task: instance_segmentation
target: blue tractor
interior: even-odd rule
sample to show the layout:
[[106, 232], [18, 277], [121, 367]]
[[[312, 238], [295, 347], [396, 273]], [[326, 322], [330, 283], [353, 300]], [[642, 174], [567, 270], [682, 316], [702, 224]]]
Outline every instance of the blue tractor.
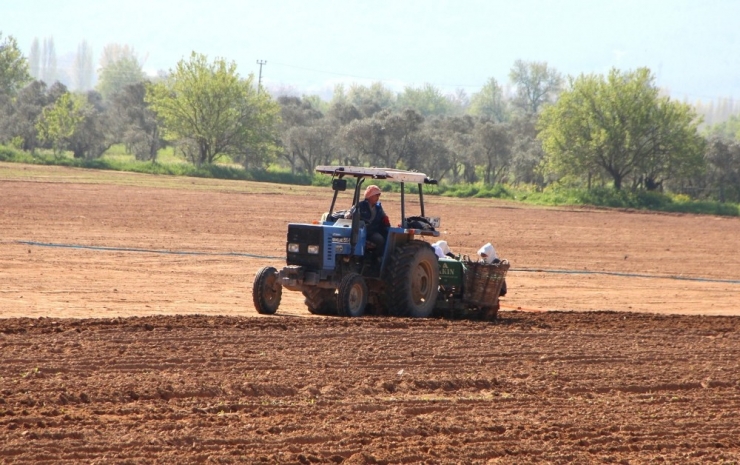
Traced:
[[[366, 314], [418, 317], [428, 317], [433, 315], [439, 297], [440, 273], [438, 259], [431, 245], [420, 237], [438, 237], [439, 218], [425, 216], [423, 186], [438, 183], [422, 173], [394, 169], [345, 166], [318, 166], [316, 172], [332, 176], [333, 197], [328, 211], [314, 224], [289, 223], [286, 243], [287, 263], [281, 270], [268, 266], [258, 271], [253, 284], [253, 302], [260, 314], [273, 314], [278, 310], [283, 289], [302, 292], [309, 312], [316, 314], [357, 317]], [[400, 182], [400, 216], [396, 226], [389, 227], [382, 247], [373, 249], [364, 224], [359, 214], [345, 220], [344, 210], [336, 208], [341, 205], [348, 209], [360, 201], [366, 179]], [[412, 191], [411, 186], [417, 186], [419, 211], [411, 215], [406, 210], [407, 197]], [[354, 189], [348, 189], [348, 179], [354, 179]], [[352, 192], [352, 197], [340, 195], [346, 191]]]

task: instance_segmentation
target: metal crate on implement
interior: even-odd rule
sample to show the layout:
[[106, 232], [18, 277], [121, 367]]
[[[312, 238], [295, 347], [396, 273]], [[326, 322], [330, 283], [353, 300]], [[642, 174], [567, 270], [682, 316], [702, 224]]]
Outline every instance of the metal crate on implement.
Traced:
[[508, 260], [503, 260], [497, 263], [492, 264], [470, 261], [464, 263], [466, 270], [465, 275], [463, 299], [465, 303], [479, 307], [498, 307], [498, 299], [508, 270], [510, 267]]

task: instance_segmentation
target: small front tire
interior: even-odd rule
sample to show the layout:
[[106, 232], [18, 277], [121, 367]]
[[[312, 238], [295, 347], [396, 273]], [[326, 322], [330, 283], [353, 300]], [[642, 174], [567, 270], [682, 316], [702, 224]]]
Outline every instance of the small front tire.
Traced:
[[255, 276], [253, 287], [253, 300], [255, 308], [259, 314], [271, 315], [276, 313], [281, 301], [282, 291], [282, 287], [278, 280], [278, 272], [274, 267], [266, 266], [259, 270]]
[[350, 273], [343, 278], [339, 286], [337, 301], [339, 314], [344, 316], [353, 317], [359, 317], [364, 315], [368, 299], [368, 288], [363, 277], [356, 273]]

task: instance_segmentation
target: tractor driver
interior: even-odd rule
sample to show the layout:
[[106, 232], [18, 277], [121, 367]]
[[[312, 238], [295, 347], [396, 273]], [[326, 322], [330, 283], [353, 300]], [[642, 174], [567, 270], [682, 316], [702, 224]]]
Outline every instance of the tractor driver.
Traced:
[[345, 218], [351, 218], [357, 209], [359, 211], [360, 219], [364, 221], [366, 225], [367, 236], [369, 243], [367, 248], [374, 248], [369, 244], [372, 243], [378, 251], [383, 250], [390, 223], [388, 216], [385, 213], [379, 200], [381, 193], [380, 187], [374, 185], [369, 185], [366, 189], [364, 195], [364, 200], [359, 202], [354, 206], [345, 214]]

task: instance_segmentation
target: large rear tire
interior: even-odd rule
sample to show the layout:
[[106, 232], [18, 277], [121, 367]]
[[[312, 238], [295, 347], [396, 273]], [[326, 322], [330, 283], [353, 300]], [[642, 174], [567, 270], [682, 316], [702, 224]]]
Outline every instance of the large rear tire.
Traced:
[[278, 272], [274, 267], [266, 266], [259, 270], [255, 276], [253, 287], [253, 299], [254, 305], [258, 313], [263, 314], [275, 314], [280, 304], [282, 292], [282, 287], [278, 280]]
[[368, 299], [368, 288], [363, 277], [356, 273], [348, 273], [342, 280], [339, 287], [337, 300], [338, 308], [338, 313], [343, 316], [354, 317], [360, 317], [364, 314]]
[[424, 241], [414, 240], [397, 248], [390, 257], [386, 282], [389, 311], [392, 315], [419, 318], [431, 317], [438, 297], [439, 277], [438, 259], [432, 247]]
[[305, 298], [304, 302], [311, 314], [320, 315], [333, 315], [337, 313], [337, 299], [335, 289], [327, 289], [315, 287], [311, 287], [302, 291]]

